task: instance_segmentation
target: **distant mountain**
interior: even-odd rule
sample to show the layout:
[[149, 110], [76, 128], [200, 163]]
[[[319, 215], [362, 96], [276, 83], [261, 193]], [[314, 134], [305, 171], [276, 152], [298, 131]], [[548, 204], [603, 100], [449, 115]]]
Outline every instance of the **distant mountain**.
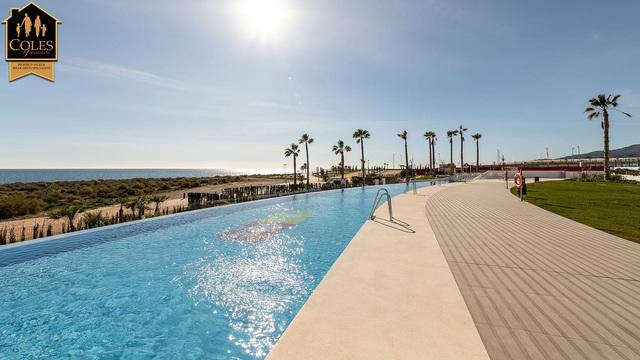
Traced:
[[[640, 144], [637, 144], [629, 146], [620, 149], [610, 150], [610, 158], [638, 157], [640, 157]], [[575, 159], [582, 158], [580, 159], [603, 158], [604, 156], [604, 151], [593, 151], [593, 152], [577, 155], [578, 154], [559, 158], [560, 159]]]

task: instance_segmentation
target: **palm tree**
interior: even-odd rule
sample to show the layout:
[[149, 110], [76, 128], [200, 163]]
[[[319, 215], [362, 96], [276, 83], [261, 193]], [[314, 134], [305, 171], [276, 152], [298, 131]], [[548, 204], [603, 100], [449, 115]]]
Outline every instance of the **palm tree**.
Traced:
[[69, 231], [75, 231], [74, 221], [76, 216], [80, 213], [84, 212], [86, 208], [78, 204], [73, 205], [61, 208], [49, 215], [50, 218], [55, 219], [59, 219], [64, 218], [68, 221], [69, 225]]
[[472, 138], [476, 141], [477, 149], [477, 167], [479, 167], [479, 139], [482, 138], [482, 134], [478, 133], [477, 133], [473, 135], [472, 134]]
[[120, 208], [118, 212], [119, 219], [122, 219], [124, 211], [124, 207], [128, 205], [127, 204], [129, 201], [129, 199], [125, 197], [120, 197], [116, 199], [116, 201], [120, 206]]
[[149, 202], [154, 203], [155, 203], [155, 209], [154, 214], [158, 213], [159, 211], [159, 207], [161, 203], [166, 201], [168, 198], [168, 196], [164, 195], [154, 195], [156, 196], [151, 196], [148, 198]]
[[434, 167], [434, 161], [435, 156], [433, 156], [433, 151], [435, 138], [436, 134], [432, 131], [427, 131], [429, 132], [425, 132], [424, 137], [428, 140], [429, 146], [429, 167], [430, 173], [431, 173]]
[[344, 142], [342, 140], [338, 140], [337, 145], [333, 145], [332, 150], [336, 155], [341, 155], [341, 161], [340, 165], [341, 173], [341, 179], [344, 179], [344, 152], [350, 152], [351, 150], [350, 146], [345, 146]]
[[138, 205], [139, 199], [134, 198], [134, 199], [129, 200], [126, 205], [126, 207], [132, 211], [132, 215], [135, 219], [136, 214], [136, 210]]
[[618, 105], [617, 101], [621, 95], [616, 95], [611, 99], [612, 94], [605, 98], [605, 94], [599, 94], [598, 97], [589, 100], [591, 107], [585, 109], [584, 113], [589, 113], [588, 119], [598, 118], [602, 112], [603, 118], [601, 125], [604, 132], [604, 157], [605, 181], [610, 180], [609, 157], [609, 115], [608, 111], [610, 107], [626, 116], [631, 117], [630, 114], [615, 109]]
[[145, 210], [148, 210], [149, 208], [147, 205], [149, 202], [148, 198], [144, 196], [139, 196], [137, 200], [136, 207], [135, 207], [138, 211], [138, 218], [141, 219], [144, 215]]
[[98, 227], [102, 226], [107, 224], [107, 220], [106, 218], [102, 216], [102, 212], [100, 211], [96, 213], [84, 213], [83, 215], [85, 227], [87, 229]]
[[362, 168], [362, 185], [364, 188], [365, 184], [365, 166], [364, 143], [364, 139], [368, 139], [370, 138], [370, 134], [367, 130], [359, 129], [353, 133], [353, 138], [358, 140], [356, 140], [356, 142], [361, 144], [361, 148], [362, 156], [361, 160]]
[[464, 138], [463, 133], [468, 130], [467, 128], [463, 128], [461, 124], [458, 132], [460, 134], [461, 140], [461, 170], [464, 174], [464, 169], [463, 152], [463, 148]]
[[407, 132], [406, 130], [402, 132], [404, 133], [397, 134], [397, 136], [404, 140], [405, 150], [405, 158], [406, 162], [405, 166], [406, 172], [406, 177], [407, 175], [406, 181], [408, 182], [411, 176], [408, 162], [408, 158], [407, 141]]
[[435, 133], [433, 133], [432, 140], [431, 139], [432, 151], [433, 163], [434, 173], [434, 175], [436, 171], [435, 169], [437, 168], [436, 165], [435, 148], [435, 145], [437, 138]]
[[300, 150], [297, 144], [292, 143], [290, 147], [285, 149], [285, 157], [293, 156], [293, 161], [294, 181], [294, 186], [297, 185], [297, 176], [296, 159], [299, 154]]
[[457, 136], [458, 132], [458, 130], [453, 130], [455, 131], [447, 131], [447, 136], [450, 140], [451, 151], [450, 164], [453, 164], [453, 146], [452, 144], [453, 140], [453, 136]]
[[314, 139], [309, 136], [307, 133], [303, 134], [299, 140], [299, 144], [305, 143], [305, 150], [307, 162], [306, 161], [307, 179], [307, 189], [309, 186], [309, 178], [310, 180], [309, 173], [310, 170], [309, 161], [308, 144], [313, 143]]

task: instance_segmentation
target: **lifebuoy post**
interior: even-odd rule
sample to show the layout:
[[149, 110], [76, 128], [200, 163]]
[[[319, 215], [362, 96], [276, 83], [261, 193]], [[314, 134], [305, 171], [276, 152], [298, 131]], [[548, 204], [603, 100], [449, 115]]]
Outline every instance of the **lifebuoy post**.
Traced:
[[524, 177], [521, 172], [521, 169], [519, 172], [515, 174], [514, 179], [514, 183], [518, 190], [519, 196], [520, 196], [520, 200], [523, 201], [523, 193], [522, 188], [524, 184]]

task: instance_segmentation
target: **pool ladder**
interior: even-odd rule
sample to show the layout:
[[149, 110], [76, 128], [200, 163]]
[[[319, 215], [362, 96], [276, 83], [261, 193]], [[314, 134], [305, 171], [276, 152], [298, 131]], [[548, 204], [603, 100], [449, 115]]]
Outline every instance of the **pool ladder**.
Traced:
[[417, 194], [416, 183], [415, 177], [411, 179], [410, 180], [407, 184], [407, 185], [404, 191], [404, 194], [406, 194], [408, 190], [411, 183], [413, 183], [413, 193], [414, 195]]
[[[383, 196], [386, 196], [387, 198], [389, 213], [390, 219], [391, 221], [393, 217], [392, 210], [391, 198], [386, 188], [382, 188], [377, 191], [376, 198], [375, 198], [373, 207], [372, 208], [369, 219], [374, 220], [375, 219], [374, 212], [377, 207]], [[383, 191], [385, 191], [381, 194], [379, 193]]]

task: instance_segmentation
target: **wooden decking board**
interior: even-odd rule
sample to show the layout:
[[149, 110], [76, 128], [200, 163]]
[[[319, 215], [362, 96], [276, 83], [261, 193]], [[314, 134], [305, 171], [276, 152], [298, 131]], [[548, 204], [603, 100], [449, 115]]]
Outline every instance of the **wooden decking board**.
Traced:
[[640, 246], [636, 244], [556, 215], [519, 200], [504, 189], [500, 182], [475, 182], [441, 191], [430, 197], [425, 206], [426, 214], [456, 280], [491, 359], [617, 358], [626, 359], [640, 358]]

